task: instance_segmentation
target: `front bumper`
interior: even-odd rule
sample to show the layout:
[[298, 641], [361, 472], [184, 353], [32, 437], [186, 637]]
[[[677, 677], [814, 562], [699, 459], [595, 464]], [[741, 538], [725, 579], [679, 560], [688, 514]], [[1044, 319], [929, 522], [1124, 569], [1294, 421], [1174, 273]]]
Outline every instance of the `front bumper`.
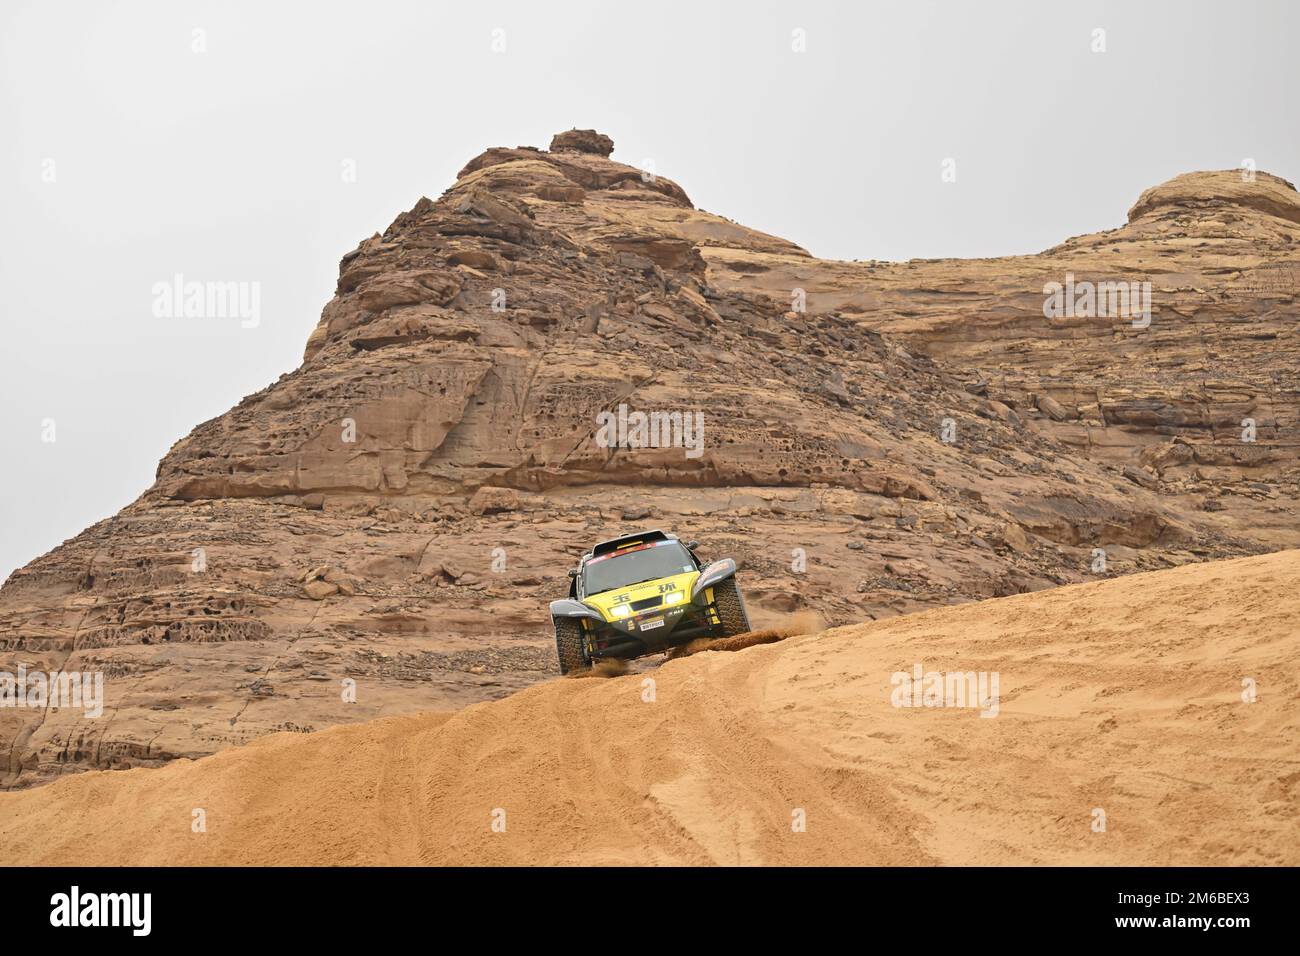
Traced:
[[631, 659], [683, 644], [696, 638], [717, 636], [722, 630], [715, 606], [700, 596], [699, 600], [670, 608], [655, 608], [615, 622], [599, 622], [589, 619], [583, 621], [590, 654], [593, 660], [608, 658]]

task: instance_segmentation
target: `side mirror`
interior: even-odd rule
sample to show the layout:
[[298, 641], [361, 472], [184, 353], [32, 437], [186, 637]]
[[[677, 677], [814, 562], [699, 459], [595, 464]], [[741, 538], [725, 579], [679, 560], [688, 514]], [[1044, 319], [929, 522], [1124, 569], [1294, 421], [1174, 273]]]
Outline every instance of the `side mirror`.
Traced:
[[699, 541], [693, 541], [686, 543], [687, 550], [694, 551], [699, 545]]
[[567, 573], [568, 577], [572, 579], [577, 577], [578, 573], [577, 569], [570, 568]]

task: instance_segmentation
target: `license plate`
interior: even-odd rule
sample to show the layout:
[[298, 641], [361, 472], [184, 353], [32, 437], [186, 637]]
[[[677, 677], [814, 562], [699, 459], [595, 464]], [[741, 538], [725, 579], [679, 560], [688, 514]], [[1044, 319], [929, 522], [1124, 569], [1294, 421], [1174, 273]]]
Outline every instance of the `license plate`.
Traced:
[[640, 630], [644, 631], [659, 628], [663, 626], [665, 622], [663, 617], [648, 619], [640, 623]]

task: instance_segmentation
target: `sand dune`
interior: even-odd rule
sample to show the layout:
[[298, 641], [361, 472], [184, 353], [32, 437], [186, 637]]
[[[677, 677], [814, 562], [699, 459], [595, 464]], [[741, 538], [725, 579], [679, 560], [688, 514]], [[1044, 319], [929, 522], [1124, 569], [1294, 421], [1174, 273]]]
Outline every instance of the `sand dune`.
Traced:
[[[604, 680], [555, 680], [456, 714], [397, 717], [305, 735], [279, 734], [193, 762], [179, 760], [162, 768], [80, 774], [31, 791], [0, 794], [0, 840], [10, 864], [1026, 864], [1300, 864], [1300, 696], [1296, 671], [1300, 550], [1199, 565], [943, 609], [724, 653], [699, 653], [652, 670]], [[981, 717], [979, 708], [893, 707], [891, 677], [920, 663], [925, 671], [998, 673], [997, 716]], [[205, 811], [206, 832], [192, 832], [195, 809]], [[1256, 701], [1242, 700], [1245, 678], [1255, 680]]]

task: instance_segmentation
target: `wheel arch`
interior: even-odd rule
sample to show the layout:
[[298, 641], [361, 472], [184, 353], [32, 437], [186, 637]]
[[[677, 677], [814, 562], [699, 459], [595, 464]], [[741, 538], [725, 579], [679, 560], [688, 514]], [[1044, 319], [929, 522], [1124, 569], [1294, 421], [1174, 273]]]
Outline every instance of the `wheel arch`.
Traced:
[[691, 597], [692, 601], [699, 595], [716, 584], [722, 581], [735, 576], [737, 569], [735, 561], [730, 558], [723, 558], [710, 563], [701, 570], [692, 587]]
[[597, 611], [588, 605], [575, 599], [561, 599], [550, 602], [550, 613], [553, 618], [588, 618], [600, 623], [604, 623], [604, 617]]

